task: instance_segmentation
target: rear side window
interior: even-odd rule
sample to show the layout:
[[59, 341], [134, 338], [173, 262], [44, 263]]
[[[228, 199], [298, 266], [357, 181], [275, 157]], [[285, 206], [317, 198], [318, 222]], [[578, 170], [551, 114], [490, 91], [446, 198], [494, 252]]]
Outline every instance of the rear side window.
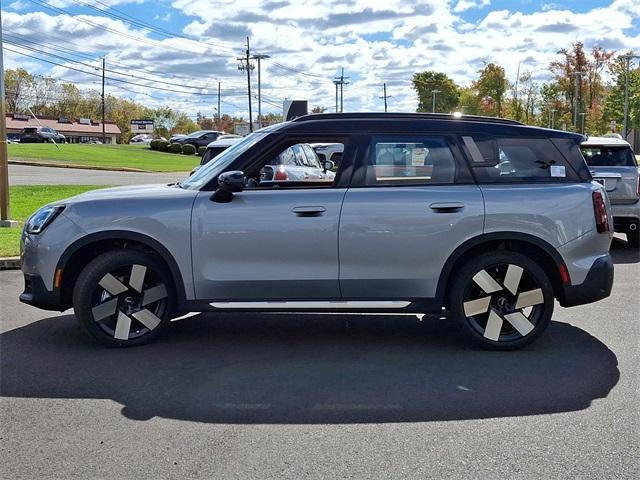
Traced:
[[[470, 164], [478, 182], [483, 183], [503, 183], [579, 181], [578, 176], [559, 151], [549, 139], [537, 138], [496, 137], [491, 140], [485, 136], [479, 137], [477, 143], [475, 136], [463, 137], [463, 147], [467, 155], [471, 160]], [[478, 148], [476, 152], [473, 147], [474, 142]]]
[[415, 137], [374, 137], [370, 146], [366, 175], [366, 185], [370, 186], [381, 185], [409, 185], [450, 184], [454, 183], [456, 175], [456, 165], [452, 151], [446, 138], [434, 136]]
[[581, 150], [587, 164], [591, 167], [603, 166], [608, 167], [636, 167], [636, 162], [632, 150], [628, 147], [588, 146], [582, 146]]

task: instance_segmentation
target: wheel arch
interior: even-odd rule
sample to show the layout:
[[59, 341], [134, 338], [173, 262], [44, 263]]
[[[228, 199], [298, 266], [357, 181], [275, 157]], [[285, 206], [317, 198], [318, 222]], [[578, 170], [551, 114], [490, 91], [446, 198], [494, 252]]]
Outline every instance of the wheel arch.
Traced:
[[127, 248], [150, 252], [158, 256], [168, 269], [170, 273], [175, 287], [177, 304], [182, 305], [186, 299], [186, 292], [182, 276], [177, 263], [172, 254], [158, 241], [144, 234], [122, 230], [93, 233], [81, 238], [68, 247], [60, 258], [56, 267], [56, 271], [62, 270], [60, 289], [60, 296], [62, 307], [67, 308], [71, 306], [71, 298], [76, 279], [84, 266], [96, 256], [111, 250]]
[[538, 262], [548, 276], [552, 284], [555, 297], [562, 300], [564, 295], [564, 290], [560, 270], [561, 265], [565, 265], [563, 259], [554, 247], [546, 241], [532, 235], [516, 232], [495, 232], [478, 236], [468, 240], [456, 248], [446, 261], [441, 273], [436, 290], [436, 297], [441, 304], [447, 307], [448, 297], [450, 289], [451, 280], [457, 270], [470, 258], [488, 251], [507, 250], [516, 251], [526, 255]]

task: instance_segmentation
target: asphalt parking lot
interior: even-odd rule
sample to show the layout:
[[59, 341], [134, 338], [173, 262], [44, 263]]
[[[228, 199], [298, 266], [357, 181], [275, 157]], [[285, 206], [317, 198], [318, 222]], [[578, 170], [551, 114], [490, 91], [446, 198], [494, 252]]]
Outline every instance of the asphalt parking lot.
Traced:
[[137, 478], [513, 478], [639, 478], [640, 436], [640, 295], [640, 255], [617, 239], [611, 249], [617, 269], [612, 297], [598, 303], [570, 309], [557, 308], [550, 329], [536, 344], [520, 352], [484, 352], [461, 345], [452, 325], [444, 320], [388, 315], [205, 314], [178, 321], [158, 344], [124, 350], [110, 350], [95, 345], [80, 333], [70, 312], [53, 314], [18, 304], [17, 296], [22, 286], [19, 271], [0, 272], [0, 382], [1, 393], [0, 478]]

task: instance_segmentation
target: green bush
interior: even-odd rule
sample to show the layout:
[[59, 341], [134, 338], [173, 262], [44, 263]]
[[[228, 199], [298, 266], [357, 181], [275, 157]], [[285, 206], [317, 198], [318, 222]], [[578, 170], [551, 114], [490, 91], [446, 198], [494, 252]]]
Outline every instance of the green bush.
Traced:
[[157, 139], [152, 139], [149, 145], [149, 148], [152, 150], [158, 150], [158, 142], [161, 140]]
[[171, 153], [182, 153], [183, 149], [182, 145], [178, 143], [171, 143], [168, 147], [167, 151]]
[[170, 142], [163, 140], [158, 139], [157, 142], [157, 150], [163, 152], [167, 152], [170, 145]]
[[193, 145], [189, 144], [186, 144], [182, 146], [182, 153], [186, 155], [195, 155], [196, 151], [196, 149]]
[[198, 149], [198, 150], [197, 154], [202, 157], [206, 151], [207, 147], [205, 146], [200, 146]]

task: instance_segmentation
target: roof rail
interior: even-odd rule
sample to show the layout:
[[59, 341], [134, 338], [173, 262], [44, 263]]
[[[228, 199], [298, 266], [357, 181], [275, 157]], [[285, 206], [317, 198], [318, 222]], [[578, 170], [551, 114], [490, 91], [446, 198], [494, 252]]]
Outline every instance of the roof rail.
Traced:
[[349, 119], [430, 119], [454, 121], [473, 121], [490, 123], [517, 125], [525, 125], [522, 123], [514, 120], [496, 117], [469, 115], [456, 116], [452, 114], [436, 113], [393, 113], [373, 112], [339, 113], [332, 113], [310, 114], [295, 118], [292, 122], [301, 122], [319, 120], [342, 119], [346, 120]]

